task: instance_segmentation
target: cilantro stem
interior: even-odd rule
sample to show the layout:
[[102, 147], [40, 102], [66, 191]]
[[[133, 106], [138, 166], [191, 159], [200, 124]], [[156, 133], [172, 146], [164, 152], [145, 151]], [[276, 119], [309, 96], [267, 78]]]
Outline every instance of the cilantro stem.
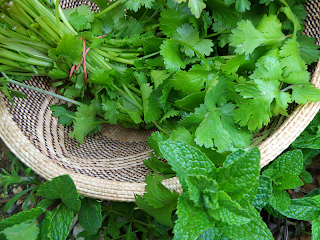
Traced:
[[141, 105], [141, 99], [137, 99], [137, 95], [136, 98], [127, 87], [126, 84], [122, 83], [122, 86], [131, 99], [135, 102], [136, 102], [137, 107], [141, 110], [143, 110], [143, 107]]
[[140, 58], [140, 59], [144, 59], [155, 56], [155, 55], [159, 55], [160, 53], [160, 51], [159, 51], [152, 53], [148, 55], [146, 55]]
[[52, 92], [41, 89], [21, 83], [17, 81], [11, 79], [2, 71], [0, 72], [7, 80], [7, 81], [14, 84], [28, 89], [42, 93], [59, 99], [63, 100], [67, 102], [69, 102], [76, 105], [81, 105], [81, 103], [75, 100], [71, 99], [68, 98], [57, 94]]
[[53, 0], [54, 4], [57, 5], [58, 5], [58, 9], [60, 17], [62, 21], [65, 25], [69, 31], [75, 35], [79, 34], [75, 31], [75, 30], [71, 25], [67, 19], [66, 20], [66, 16], [65, 16], [59, 3], [61, 1], [57, 0]]
[[118, 6], [120, 3], [121, 5], [122, 0], [119, 0], [115, 2], [114, 3], [103, 10], [96, 14], [96, 17], [99, 17], [106, 13], [110, 11], [114, 8]]
[[134, 60], [132, 60], [121, 58], [114, 56], [111, 55], [97, 48], [95, 48], [96, 52], [102, 56], [103, 56], [111, 60], [126, 64], [134, 65]]
[[203, 38], [209, 38], [221, 35], [222, 34], [230, 34], [231, 32], [231, 30], [228, 30], [224, 31], [220, 33], [213, 33], [206, 36]]
[[125, 86], [129, 87], [128, 88], [140, 95], [141, 95], [141, 90], [140, 90], [129, 84]]
[[62, 36], [62, 31], [60, 22], [59, 13], [59, 4], [55, 4], [55, 17], [56, 23], [58, 27], [60, 35], [61, 38]]
[[292, 87], [296, 85], [293, 84], [291, 85], [290, 85], [285, 88], [281, 90], [281, 92], [285, 92], [291, 89], [292, 89]]
[[152, 120], [152, 123], [161, 131], [165, 134], [167, 135], [171, 135], [166, 131], [154, 120]]

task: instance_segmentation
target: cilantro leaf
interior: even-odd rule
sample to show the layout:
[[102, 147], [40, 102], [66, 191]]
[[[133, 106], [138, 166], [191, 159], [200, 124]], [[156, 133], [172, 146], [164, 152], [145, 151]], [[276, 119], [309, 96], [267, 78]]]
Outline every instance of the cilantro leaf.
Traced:
[[82, 41], [77, 37], [73, 35], [75, 34], [69, 33], [71, 34], [64, 35], [59, 42], [58, 46], [55, 48], [49, 50], [49, 56], [56, 59], [60, 57], [65, 57], [73, 64], [77, 65], [81, 62], [82, 56], [83, 46]]
[[160, 47], [160, 53], [163, 57], [165, 64], [167, 70], [171, 73], [177, 72], [181, 69], [183, 69], [186, 67], [186, 63], [182, 60], [182, 55], [179, 48], [179, 44], [178, 44], [171, 40], [165, 40]]
[[143, 6], [148, 9], [151, 9], [155, 0], [127, 0], [125, 4], [127, 9], [134, 10], [136, 12]]
[[316, 44], [314, 39], [305, 35], [301, 35], [297, 37], [297, 41], [299, 42], [299, 49], [300, 55], [303, 61], [308, 65], [319, 60], [320, 50], [319, 51], [319, 46]]
[[237, 28], [233, 29], [229, 39], [230, 45], [236, 47], [236, 53], [240, 54], [244, 53], [247, 55], [251, 53], [258, 47], [262, 45], [273, 45], [278, 43], [285, 39], [285, 35], [282, 33], [281, 29], [282, 25], [275, 15], [264, 15], [256, 29], [250, 20], [241, 20], [238, 24]]
[[135, 196], [137, 207], [145, 211], [155, 218], [158, 222], [167, 226], [173, 227], [171, 217], [173, 209], [177, 206], [177, 200], [179, 196], [176, 192], [172, 192], [161, 184], [162, 177], [156, 175], [152, 176], [150, 172], [145, 178], [146, 186], [146, 192], [142, 197], [138, 195]]
[[153, 91], [153, 87], [148, 83], [144, 83], [141, 87], [142, 97], [143, 105], [144, 117], [144, 121], [147, 123], [151, 123], [149, 122], [155, 121], [159, 119], [162, 113], [162, 112]]
[[53, 116], [59, 118], [58, 122], [63, 125], [68, 126], [72, 124], [74, 119], [75, 113], [66, 109], [67, 105], [51, 105], [50, 108], [51, 111]]
[[156, 89], [166, 80], [170, 77], [170, 74], [165, 70], [157, 70], [155, 69], [150, 71], [151, 80], [153, 81], [155, 89]]
[[79, 32], [80, 31], [86, 30], [91, 28], [91, 24], [94, 20], [94, 15], [91, 11], [90, 7], [87, 5], [83, 4], [78, 7], [75, 8], [73, 13], [70, 15], [69, 20], [70, 24]]
[[75, 120], [74, 124], [74, 128], [70, 135], [71, 138], [75, 137], [79, 143], [83, 143], [84, 137], [89, 134], [92, 134], [99, 130], [100, 130], [102, 121], [98, 121], [95, 119], [96, 115], [96, 109], [95, 109], [91, 106], [86, 105], [82, 105], [78, 107], [77, 106], [77, 111], [74, 118]]
[[189, 14], [184, 11], [180, 11], [176, 8], [171, 8], [173, 9], [163, 9], [160, 14], [159, 23], [160, 21], [160, 25], [159, 27], [162, 32], [169, 37], [170, 37], [175, 33], [177, 28], [182, 26], [184, 23], [188, 23], [189, 22], [190, 14]]
[[280, 61], [283, 68], [284, 68], [284, 72], [285, 76], [291, 73], [292, 72], [297, 72], [304, 71], [308, 68], [307, 67], [305, 63], [302, 59], [300, 55], [299, 44], [296, 37], [291, 37], [293, 38], [288, 39], [280, 49], [279, 54], [280, 58], [281, 57]]
[[236, 0], [236, 4], [235, 7], [238, 12], [245, 12], [246, 10], [250, 10], [251, 3], [249, 2], [251, 1], [245, 0]]
[[297, 85], [292, 85], [292, 98], [296, 103], [301, 104], [306, 104], [308, 100], [313, 102], [316, 101], [320, 101], [320, 90], [314, 86], [313, 87], [312, 83], [307, 83], [309, 84]]

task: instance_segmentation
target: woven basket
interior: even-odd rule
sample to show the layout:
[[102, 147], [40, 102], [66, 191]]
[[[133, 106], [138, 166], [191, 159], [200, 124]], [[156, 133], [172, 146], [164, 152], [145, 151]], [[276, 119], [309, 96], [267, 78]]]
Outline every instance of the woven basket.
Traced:
[[[73, 179], [78, 190], [81, 195], [99, 199], [122, 201], [134, 201], [134, 194], [144, 194], [144, 177], [149, 170], [143, 165], [143, 160], [149, 157], [150, 150], [145, 141], [152, 131], [148, 130], [127, 129], [120, 125], [104, 125], [102, 131], [91, 137], [86, 137], [83, 144], [79, 146], [77, 141], [69, 137], [70, 129], [59, 124], [56, 118], [51, 116], [50, 105], [60, 103], [57, 99], [43, 94], [15, 86], [11, 87], [27, 95], [28, 99], [14, 99], [14, 107], [5, 97], [0, 97], [0, 136], [5, 143], [16, 156], [39, 175], [48, 180], [63, 174], [69, 174]], [[259, 146], [261, 153], [261, 166], [264, 166], [274, 159], [294, 141], [311, 121], [319, 110], [320, 102], [299, 105], [282, 124], [263, 142]], [[319, 35], [320, 24], [318, 16], [320, 3], [311, 1], [305, 3], [308, 13], [305, 32], [306, 36], [314, 36], [320, 42]], [[56, 91], [50, 87], [49, 79], [37, 77], [30, 80], [28, 84], [51, 91]], [[180, 193], [182, 190], [177, 177], [162, 181], [165, 186]], [[312, 82], [320, 89], [320, 65], [319, 62], [313, 74]], [[64, 7], [74, 7], [74, 1], [63, 1]], [[86, 3], [86, 1], [76, 1], [76, 5]]]

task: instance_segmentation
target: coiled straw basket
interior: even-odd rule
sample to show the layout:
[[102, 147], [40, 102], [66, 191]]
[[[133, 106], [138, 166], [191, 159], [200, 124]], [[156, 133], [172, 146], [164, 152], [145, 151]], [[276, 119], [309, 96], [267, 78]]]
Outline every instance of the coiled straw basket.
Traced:
[[[31, 90], [27, 90], [16, 86], [11, 86], [27, 95], [28, 99], [14, 99], [14, 107], [4, 97], [0, 97], [0, 136], [5, 143], [16, 156], [39, 175], [48, 180], [63, 174], [69, 174], [73, 179], [80, 194], [93, 198], [120, 201], [134, 201], [134, 194], [143, 194], [145, 185], [144, 177], [149, 170], [143, 165], [143, 160], [149, 157], [150, 150], [146, 143], [147, 137], [151, 134], [151, 130], [141, 130], [127, 129], [119, 125], [105, 125], [101, 132], [92, 137], [87, 137], [82, 145], [78, 146], [78, 141], [69, 138], [70, 128], [61, 126], [51, 114], [50, 105], [59, 103], [57, 99]], [[299, 105], [282, 124], [263, 142], [259, 146], [261, 153], [261, 167], [273, 160], [293, 142], [311, 121], [320, 108], [320, 102]], [[306, 6], [308, 16], [305, 22], [305, 35], [316, 37], [318, 45], [320, 42], [320, 23], [319, 19], [320, 7], [320, 1], [307, 1]], [[50, 87], [48, 79], [38, 77], [29, 82], [31, 85], [51, 91], [56, 91]], [[179, 178], [164, 179], [163, 184], [173, 191], [182, 192], [179, 182]], [[320, 63], [314, 70], [312, 81], [320, 89]], [[73, 1], [65, 0], [61, 2], [64, 7], [73, 7], [80, 4], [92, 4], [86, 1]]]

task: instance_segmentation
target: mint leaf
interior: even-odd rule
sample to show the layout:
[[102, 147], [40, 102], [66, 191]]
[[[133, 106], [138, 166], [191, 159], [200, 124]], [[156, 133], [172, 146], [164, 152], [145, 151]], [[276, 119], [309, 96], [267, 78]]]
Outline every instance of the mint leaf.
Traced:
[[253, 206], [259, 210], [260, 210], [268, 204], [269, 199], [273, 192], [272, 183], [272, 179], [266, 176], [260, 175], [259, 178], [259, 185], [257, 189], [257, 193], [252, 203]]
[[290, 205], [289, 206], [285, 211], [281, 211], [282, 214], [289, 218], [293, 218], [295, 219], [309, 221], [318, 219], [320, 212], [319, 203], [320, 205], [320, 195], [316, 195], [318, 196], [310, 197], [306, 197], [298, 199], [291, 199]]
[[315, 239], [320, 239], [320, 220], [319, 218], [312, 221], [312, 238]]
[[79, 199], [79, 195], [72, 179], [69, 175], [61, 175], [61, 176], [54, 178], [50, 181], [46, 181], [42, 186], [41, 185], [37, 192], [37, 196], [47, 197], [48, 198], [53, 199], [57, 199], [61, 198], [62, 201], [66, 206], [79, 212], [81, 203]]
[[70, 228], [72, 224], [74, 216], [74, 210], [62, 203], [59, 206], [59, 207], [55, 213], [53, 220], [52, 218], [51, 229], [51, 235], [52, 239], [57, 240], [65, 240], [69, 234], [70, 232]]
[[229, 195], [223, 191], [218, 191], [218, 203], [216, 208], [214, 209], [208, 209], [208, 214], [209, 212], [210, 216], [217, 220], [224, 222], [226, 222], [233, 225], [239, 225], [239, 226], [247, 223], [251, 221], [251, 217], [249, 213], [244, 209], [235, 201], [233, 201]]
[[86, 230], [89, 235], [95, 235], [101, 227], [102, 225], [101, 203], [94, 199], [89, 198], [85, 197], [85, 198], [81, 200], [81, 207], [79, 212], [78, 213], [78, 220], [81, 226]]
[[13, 226], [7, 228], [1, 232], [0, 237], [2, 234], [4, 235], [6, 240], [19, 240], [24, 239], [33, 240], [37, 240], [40, 231], [38, 226], [37, 225], [37, 221], [32, 221], [28, 220], [30, 221], [25, 221], [21, 223], [13, 225]]
[[71, 138], [75, 137], [79, 143], [83, 143], [84, 137], [89, 134], [95, 133], [96, 131], [100, 130], [102, 121], [98, 121], [95, 119], [96, 115], [96, 109], [92, 106], [84, 105], [80, 105], [82, 106], [77, 107], [77, 111], [76, 111], [74, 119], [75, 119], [73, 131], [69, 134]]
[[40, 231], [38, 239], [45, 240], [52, 240], [51, 235], [51, 231], [52, 215], [53, 215], [52, 212], [47, 211], [45, 216], [44, 218], [39, 224]]
[[291, 173], [286, 173], [276, 178], [275, 181], [274, 189], [280, 190], [283, 189], [293, 189], [295, 188], [303, 185], [303, 183], [299, 176]]
[[7, 228], [11, 227], [17, 224], [27, 221], [34, 221], [38, 216], [42, 214], [45, 210], [41, 208], [33, 208], [29, 211], [24, 211], [14, 215], [9, 218], [7, 218], [4, 220], [0, 222], [0, 231], [2, 231]]
[[224, 191], [234, 200], [242, 198], [245, 194], [249, 192], [252, 188], [257, 186], [260, 173], [260, 155], [259, 148], [255, 147], [239, 156], [237, 160], [236, 158], [232, 163], [224, 165], [223, 167], [217, 169], [215, 178], [219, 185], [219, 190]]
[[183, 189], [187, 189], [187, 185], [185, 181], [186, 176], [190, 174], [203, 175], [207, 175], [210, 171], [214, 171], [215, 167], [213, 163], [209, 160], [207, 156], [198, 149], [189, 145], [185, 143], [179, 142], [174, 141], [169, 139], [170, 140], [159, 142], [159, 148], [161, 152], [164, 157], [172, 167], [172, 168], [177, 174], [180, 180]]
[[205, 231], [199, 236], [198, 240], [209, 240], [207, 239], [214, 240], [221, 240], [221, 238], [222, 234], [220, 230], [216, 228], [210, 228]]
[[192, 201], [188, 197], [186, 193], [182, 193], [182, 194], [179, 198], [177, 209], [178, 220], [176, 222], [173, 231], [176, 239], [185, 239], [196, 240], [199, 236], [201, 234], [206, 230], [210, 228], [215, 224], [215, 220], [211, 218], [203, 207], [199, 208], [194, 206]]
[[276, 190], [274, 189], [272, 194], [269, 199], [269, 203], [274, 209], [279, 211], [282, 212], [286, 210], [289, 207], [290, 203], [290, 197], [288, 193], [284, 190]]

